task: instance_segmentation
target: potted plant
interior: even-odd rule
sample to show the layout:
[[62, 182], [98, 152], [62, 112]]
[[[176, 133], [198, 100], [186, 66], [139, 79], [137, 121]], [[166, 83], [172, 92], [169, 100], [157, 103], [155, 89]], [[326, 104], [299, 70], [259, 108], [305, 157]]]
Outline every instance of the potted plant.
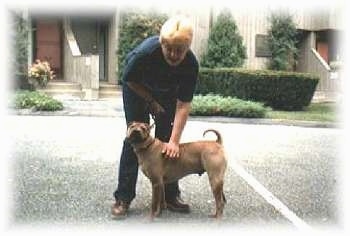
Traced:
[[53, 79], [55, 77], [54, 73], [51, 69], [50, 64], [46, 61], [41, 61], [38, 59], [29, 67], [28, 71], [29, 83], [33, 85], [36, 88], [45, 88], [49, 80]]

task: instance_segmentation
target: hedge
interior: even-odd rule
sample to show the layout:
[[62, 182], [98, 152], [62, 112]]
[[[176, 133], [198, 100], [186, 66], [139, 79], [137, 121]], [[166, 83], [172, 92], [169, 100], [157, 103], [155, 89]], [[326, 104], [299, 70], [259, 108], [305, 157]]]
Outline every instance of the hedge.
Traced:
[[261, 103], [246, 101], [240, 99], [229, 97], [225, 97], [218, 95], [209, 94], [207, 95], [198, 95], [194, 96], [192, 103], [191, 116], [226, 116], [231, 117], [254, 118], [264, 118], [269, 108], [264, 107]]
[[219, 68], [213, 69], [205, 68], [201, 68], [199, 74], [199, 81], [196, 90], [196, 94], [201, 94], [203, 95], [211, 93], [226, 96], [236, 97], [240, 99], [261, 102], [268, 106], [278, 110], [301, 110], [304, 106], [308, 106], [310, 103], [317, 85], [319, 78], [311, 74], [280, 71], [258, 70], [250, 70], [231, 68]]

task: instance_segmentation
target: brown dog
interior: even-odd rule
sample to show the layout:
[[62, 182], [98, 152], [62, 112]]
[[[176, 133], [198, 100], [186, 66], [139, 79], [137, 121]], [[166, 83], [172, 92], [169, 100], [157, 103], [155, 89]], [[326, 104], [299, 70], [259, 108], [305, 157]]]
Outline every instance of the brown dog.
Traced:
[[196, 173], [201, 174], [206, 171], [208, 175], [212, 191], [215, 198], [216, 206], [216, 212], [212, 217], [221, 218], [226, 200], [223, 191], [224, 176], [227, 164], [223, 149], [221, 135], [215, 130], [206, 130], [203, 135], [210, 131], [217, 135], [217, 141], [202, 141], [180, 144], [180, 157], [175, 159], [163, 158], [162, 149], [164, 143], [150, 135], [151, 128], [148, 124], [136, 122], [132, 122], [128, 127], [127, 132], [127, 138], [133, 147], [138, 159], [138, 162], [144, 174], [150, 179], [152, 186], [152, 197], [151, 218], [159, 215], [162, 209], [166, 207], [164, 189], [164, 184], [176, 181], [187, 175]]

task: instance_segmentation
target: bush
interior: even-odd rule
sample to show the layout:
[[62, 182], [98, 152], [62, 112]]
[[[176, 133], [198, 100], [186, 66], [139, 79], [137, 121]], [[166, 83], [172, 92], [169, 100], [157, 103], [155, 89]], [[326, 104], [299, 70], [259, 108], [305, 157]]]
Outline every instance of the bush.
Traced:
[[27, 63], [28, 57], [28, 40], [29, 30], [30, 30], [27, 26], [27, 22], [22, 16], [21, 11], [17, 12], [15, 11], [11, 11], [11, 29], [10, 33], [11, 39], [11, 48], [14, 53], [14, 55], [10, 57], [11, 59], [11, 69], [14, 73], [14, 84], [15, 88], [26, 89], [31, 87], [29, 83], [27, 78], [28, 62]]
[[277, 70], [292, 71], [294, 68], [295, 62], [297, 55], [297, 35], [298, 35], [296, 26], [293, 21], [292, 16], [286, 13], [272, 14], [269, 19], [270, 21], [271, 27], [268, 32], [268, 45], [271, 51], [271, 57], [270, 62], [269, 69], [273, 70]]
[[59, 101], [58, 101], [47, 95], [36, 91], [20, 91], [15, 94], [14, 101], [14, 107], [17, 109], [33, 108], [37, 110], [44, 111], [51, 111], [62, 110], [63, 108], [63, 104]]
[[151, 36], [155, 35], [159, 35], [161, 26], [167, 20], [167, 16], [163, 14], [159, 14], [154, 12], [150, 13], [144, 13], [136, 11], [131, 11], [127, 10], [121, 13], [121, 22], [119, 39], [118, 60], [118, 78], [119, 82], [120, 82], [125, 62], [124, 62], [127, 54], [145, 39]]
[[219, 67], [238, 67], [242, 66], [246, 57], [246, 50], [242, 42], [242, 38], [239, 34], [238, 29], [234, 20], [229, 10], [224, 10], [218, 17], [210, 33], [208, 41], [208, 48], [206, 53], [202, 56], [201, 61], [201, 66], [206, 67], [212, 68]]
[[196, 94], [206, 94], [211, 93], [240, 98], [244, 100], [250, 100], [264, 103], [265, 105], [270, 106], [274, 109], [287, 110], [300, 110], [305, 106], [309, 105], [313, 96], [317, 84], [319, 79], [313, 75], [304, 73], [261, 70], [249, 70], [229, 68], [212, 69], [202, 68], [199, 73], [199, 81], [196, 90]]
[[210, 94], [205, 96], [199, 95], [195, 96], [192, 102], [192, 106], [191, 115], [204, 116], [225, 116], [232, 117], [255, 118], [261, 118], [265, 117], [267, 110], [263, 105], [264, 104], [249, 101], [245, 101], [235, 98], [228, 97], [224, 97], [217, 95]]

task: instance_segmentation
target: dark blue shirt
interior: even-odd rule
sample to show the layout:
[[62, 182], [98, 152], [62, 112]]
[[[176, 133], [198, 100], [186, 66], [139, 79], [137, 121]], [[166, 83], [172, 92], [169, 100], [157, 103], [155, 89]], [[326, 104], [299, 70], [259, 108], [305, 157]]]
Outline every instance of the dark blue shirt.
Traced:
[[176, 98], [184, 102], [189, 102], [192, 100], [198, 75], [198, 63], [195, 56], [191, 50], [188, 51], [183, 61], [178, 66], [170, 66], [165, 60], [161, 48], [158, 36], [154, 36], [144, 40], [144, 41], [129, 53], [126, 58], [126, 65], [123, 73], [122, 80], [127, 82], [128, 81], [137, 82], [142, 84], [148, 88], [155, 97]]

